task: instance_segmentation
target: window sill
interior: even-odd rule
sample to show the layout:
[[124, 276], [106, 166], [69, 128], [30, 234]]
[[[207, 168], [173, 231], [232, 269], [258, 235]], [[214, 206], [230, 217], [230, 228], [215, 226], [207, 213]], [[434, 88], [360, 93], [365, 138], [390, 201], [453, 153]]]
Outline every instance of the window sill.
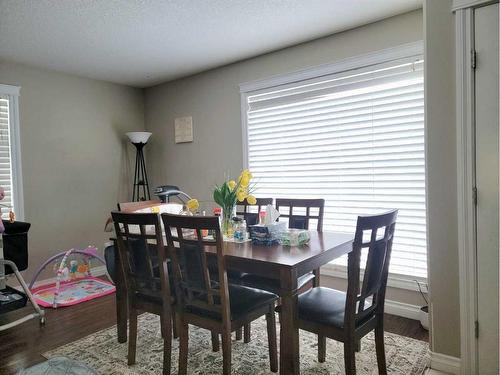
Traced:
[[[417, 280], [422, 283], [427, 283], [427, 279], [425, 278], [405, 275], [389, 274], [387, 285], [388, 287], [409, 290], [417, 292], [419, 291], [418, 286], [415, 280]], [[347, 267], [333, 264], [327, 264], [321, 268], [321, 275], [339, 278], [343, 279], [347, 279]], [[363, 271], [360, 272], [363, 274]]]

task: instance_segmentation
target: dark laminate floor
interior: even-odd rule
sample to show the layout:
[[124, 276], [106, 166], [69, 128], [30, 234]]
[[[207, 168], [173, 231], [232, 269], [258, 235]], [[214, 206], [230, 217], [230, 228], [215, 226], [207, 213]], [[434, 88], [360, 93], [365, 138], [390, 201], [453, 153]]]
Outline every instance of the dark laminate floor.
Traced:
[[[39, 327], [38, 321], [32, 320], [17, 327], [0, 333], [0, 375], [15, 374], [18, 370], [44, 360], [41, 354], [46, 351], [78, 339], [87, 335], [115, 324], [115, 315], [114, 296], [112, 295], [71, 307], [56, 310], [46, 309], [47, 323], [43, 329]], [[387, 314], [385, 326], [387, 331], [421, 340], [428, 341], [428, 333], [420, 327], [419, 322]], [[9, 317], [22, 316], [22, 311], [31, 311], [23, 309], [4, 316], [0, 316], [0, 325]]]

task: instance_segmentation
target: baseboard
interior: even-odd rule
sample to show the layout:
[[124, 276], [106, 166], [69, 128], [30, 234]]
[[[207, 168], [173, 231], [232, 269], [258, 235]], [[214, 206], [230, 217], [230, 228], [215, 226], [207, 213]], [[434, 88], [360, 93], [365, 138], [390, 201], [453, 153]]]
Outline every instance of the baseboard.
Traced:
[[[94, 276], [98, 277], [103, 276], [107, 274], [107, 270], [105, 265], [101, 265], [103, 266], [92, 267], [91, 270], [92, 276]], [[53, 284], [57, 281], [57, 277], [55, 275], [54, 277], [36, 281], [33, 286], [33, 288], [37, 287], [41, 285]], [[21, 286], [17, 283], [18, 284], [8, 284], [10, 285], [14, 288], [21, 290]], [[17, 279], [13, 276], [9, 275], [9, 278], [13, 278], [12, 279], [17, 281]], [[25, 282], [29, 285], [30, 280], [25, 280]]]
[[386, 313], [415, 320], [420, 320], [419, 312], [420, 314], [420, 306], [413, 305], [391, 300], [386, 300], [384, 310]]
[[435, 352], [429, 351], [431, 362], [430, 367], [432, 369], [444, 372], [451, 374], [460, 374], [461, 366], [461, 362], [460, 358], [458, 358]]

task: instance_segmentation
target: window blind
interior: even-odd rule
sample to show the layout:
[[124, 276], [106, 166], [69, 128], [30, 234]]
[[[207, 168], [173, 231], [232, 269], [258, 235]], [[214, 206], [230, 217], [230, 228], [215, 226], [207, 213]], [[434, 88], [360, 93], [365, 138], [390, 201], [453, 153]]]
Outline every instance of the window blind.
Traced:
[[395, 208], [399, 210], [390, 268], [391, 274], [425, 278], [427, 274], [426, 241], [423, 61], [414, 57], [332, 75], [262, 90], [247, 94], [247, 163], [257, 181], [256, 195], [262, 197], [325, 198], [324, 229], [354, 233], [358, 215], [379, 213]]
[[7, 218], [10, 210], [9, 206], [13, 206], [13, 190], [12, 167], [10, 133], [9, 110], [9, 100], [1, 97], [0, 95], [0, 184], [5, 190], [5, 198], [0, 203], [0, 211], [3, 218]]

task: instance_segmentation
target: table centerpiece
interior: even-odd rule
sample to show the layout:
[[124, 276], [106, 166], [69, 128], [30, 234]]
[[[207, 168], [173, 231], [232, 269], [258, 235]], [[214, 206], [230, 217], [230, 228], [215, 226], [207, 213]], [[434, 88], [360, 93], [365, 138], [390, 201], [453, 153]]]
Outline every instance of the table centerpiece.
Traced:
[[242, 202], [246, 199], [249, 204], [256, 204], [256, 198], [251, 194], [254, 190], [254, 184], [250, 183], [253, 177], [251, 173], [248, 169], [244, 169], [236, 181], [228, 178], [225, 182], [220, 185], [216, 185], [213, 194], [213, 199], [222, 209], [221, 229], [224, 236], [228, 238], [231, 234], [232, 224], [232, 219], [235, 215], [235, 213], [237, 202]]

